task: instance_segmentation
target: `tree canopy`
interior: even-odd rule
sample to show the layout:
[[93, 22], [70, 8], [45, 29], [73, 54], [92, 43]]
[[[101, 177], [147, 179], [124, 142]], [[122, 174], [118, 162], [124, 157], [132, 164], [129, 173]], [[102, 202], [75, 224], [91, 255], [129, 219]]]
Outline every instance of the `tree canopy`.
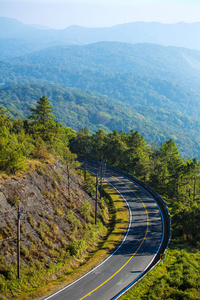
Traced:
[[52, 113], [54, 110], [52, 106], [50, 104], [47, 97], [46, 96], [42, 96], [44, 97], [40, 98], [36, 105], [36, 108], [31, 108], [30, 106], [30, 110], [32, 114], [29, 117], [30, 120], [33, 120], [33, 122], [38, 123], [44, 125], [50, 120], [51, 120], [55, 117]]

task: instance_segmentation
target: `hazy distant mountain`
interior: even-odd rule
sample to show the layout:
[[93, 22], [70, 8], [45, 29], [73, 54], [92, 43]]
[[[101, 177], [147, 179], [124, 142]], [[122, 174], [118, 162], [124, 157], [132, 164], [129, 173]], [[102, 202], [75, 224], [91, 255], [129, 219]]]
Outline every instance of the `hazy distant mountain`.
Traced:
[[200, 49], [200, 42], [199, 38], [200, 34], [200, 23], [187, 23], [165, 24], [154, 22], [134, 22], [115, 26], [106, 28], [88, 28], [77, 26], [71, 26], [65, 29], [62, 34], [67, 38], [73, 38], [81, 43], [92, 43], [102, 41], [114, 41], [132, 43], [149, 43], [158, 44], [166, 46], [173, 46], [189, 48]]
[[124, 24], [111, 27], [99, 28], [90, 28], [78, 26], [71, 26], [65, 29], [58, 30], [54, 29], [38, 27], [38, 25], [27, 25], [13, 19], [2, 17], [0, 17], [0, 39], [17, 39], [32, 40], [30, 41], [36, 40], [46, 42], [48, 47], [49, 43], [57, 45], [65, 43], [76, 44], [85, 44], [94, 43], [102, 41], [114, 41], [132, 43], [149, 43], [158, 44], [166, 46], [174, 46], [195, 49], [200, 49], [200, 23], [187, 23], [165, 24], [154, 22], [137, 22]]
[[194, 117], [200, 118], [200, 103], [199, 99], [200, 89], [200, 51], [181, 48], [167, 47], [150, 44], [132, 44], [113, 42], [103, 42], [94, 44], [78, 46], [59, 46], [46, 49], [24, 56], [7, 60], [0, 63], [0, 83], [3, 87], [19, 83], [38, 83], [49, 84], [53, 83], [69, 87], [73, 87], [88, 91], [92, 91], [132, 105], [138, 105], [149, 106], [182, 112]]
[[37, 32], [41, 30], [46, 30], [50, 28], [38, 25], [28, 25], [16, 20], [11, 18], [1, 17], [0, 18], [0, 36], [1, 40], [3, 38], [26, 38], [32, 34]]

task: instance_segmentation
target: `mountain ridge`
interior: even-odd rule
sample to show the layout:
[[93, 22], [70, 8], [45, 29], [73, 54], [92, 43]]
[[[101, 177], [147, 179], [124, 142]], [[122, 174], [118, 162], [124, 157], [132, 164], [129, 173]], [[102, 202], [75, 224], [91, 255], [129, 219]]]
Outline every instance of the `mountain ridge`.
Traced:
[[172, 24], [167, 24], [156, 22], [134, 22], [116, 25], [109, 27], [86, 27], [75, 25], [71, 25], [63, 29], [59, 29], [47, 28], [39, 29], [37, 25], [33, 25], [25, 24], [17, 20], [4, 17], [0, 17], [0, 39], [17, 38], [22, 38], [26, 40], [30, 37], [30, 31], [31, 33], [31, 39], [40, 40], [44, 39], [49, 42], [53, 42], [57, 41], [58, 44], [65, 43], [87, 44], [94, 43], [101, 41], [115, 41], [133, 43], [148, 43], [159, 44], [165, 46], [174, 46], [200, 50], [200, 42], [198, 38], [200, 30], [200, 22], [190, 23], [181, 22]]

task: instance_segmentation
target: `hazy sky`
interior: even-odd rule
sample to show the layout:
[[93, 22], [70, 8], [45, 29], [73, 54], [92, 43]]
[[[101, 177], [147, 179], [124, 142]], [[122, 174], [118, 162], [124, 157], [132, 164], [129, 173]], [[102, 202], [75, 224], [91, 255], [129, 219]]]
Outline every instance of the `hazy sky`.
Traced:
[[139, 21], [153, 21], [165, 23], [188, 22], [200, 22], [200, 0], [0, 0], [0, 16], [11, 17], [28, 24], [40, 24], [55, 28], [65, 28], [71, 25], [78, 25], [90, 27], [106, 27], [124, 23]]

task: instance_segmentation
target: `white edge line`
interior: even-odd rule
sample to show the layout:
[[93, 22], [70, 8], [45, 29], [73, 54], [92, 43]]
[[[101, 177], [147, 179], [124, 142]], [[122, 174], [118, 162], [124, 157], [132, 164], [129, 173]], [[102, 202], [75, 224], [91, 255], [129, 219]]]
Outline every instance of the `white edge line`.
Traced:
[[[122, 194], [110, 183], [107, 180], [103, 179], [116, 190], [123, 199], [125, 202], [129, 210], [129, 223], [128, 228], [126, 234], [123, 239], [121, 243], [115, 251], [103, 261], [98, 265], [94, 268], [79, 278], [63, 288], [56, 292], [46, 298], [42, 298], [45, 300], [46, 300], [50, 299], [63, 291], [79, 281], [91, 273], [106, 262], [108, 260], [119, 250], [125, 241], [127, 237], [130, 230], [130, 228], [132, 220], [131, 210], [129, 205], [128, 203]], [[92, 173], [91, 171], [90, 173]]]

